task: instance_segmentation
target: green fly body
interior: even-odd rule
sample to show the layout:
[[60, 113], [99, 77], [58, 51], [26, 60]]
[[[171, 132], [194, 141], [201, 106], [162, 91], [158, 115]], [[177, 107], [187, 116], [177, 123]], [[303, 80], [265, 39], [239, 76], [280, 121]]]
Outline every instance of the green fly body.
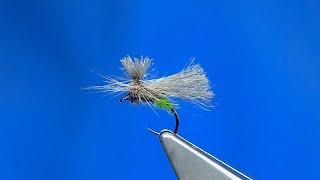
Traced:
[[171, 103], [171, 98], [179, 99], [191, 102], [191, 103], [195, 104], [204, 109], [212, 108], [211, 101], [214, 96], [214, 94], [211, 89], [209, 81], [202, 67], [198, 64], [194, 64], [193, 61], [186, 68], [175, 74], [168, 76], [155, 79], [151, 79], [149, 69], [153, 65], [152, 60], [147, 57], [133, 58], [127, 56], [120, 60], [123, 66], [122, 70], [124, 71], [125, 77], [120, 79], [111, 78], [110, 76], [100, 75], [104, 78], [105, 84], [103, 85], [90, 87], [86, 89], [94, 89], [99, 91], [119, 94], [124, 93], [128, 93], [120, 99], [120, 102], [129, 101], [133, 104], [147, 104], [152, 108], [154, 107], [165, 110], [174, 114], [176, 119], [176, 126], [174, 133], [178, 132], [179, 121], [176, 109], [179, 105]]

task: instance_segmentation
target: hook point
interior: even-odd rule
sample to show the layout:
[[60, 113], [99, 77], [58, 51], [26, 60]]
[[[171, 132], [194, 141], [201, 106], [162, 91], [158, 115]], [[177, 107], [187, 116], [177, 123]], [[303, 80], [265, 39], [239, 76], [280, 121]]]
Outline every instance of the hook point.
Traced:
[[160, 135], [160, 133], [149, 128], [147, 128], [150, 132], [158, 136]]

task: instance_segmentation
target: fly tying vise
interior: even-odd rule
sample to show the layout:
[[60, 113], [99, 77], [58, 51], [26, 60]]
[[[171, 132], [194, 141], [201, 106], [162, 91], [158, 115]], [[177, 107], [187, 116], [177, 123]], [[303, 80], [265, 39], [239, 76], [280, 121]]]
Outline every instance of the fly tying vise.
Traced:
[[[104, 79], [106, 84], [101, 86], [93, 86], [86, 89], [93, 89], [111, 93], [120, 93], [127, 92], [129, 93], [119, 100], [120, 102], [129, 101], [133, 104], [140, 104], [145, 103], [152, 108], [154, 107], [165, 110], [174, 114], [176, 124], [173, 133], [177, 134], [179, 127], [179, 118], [176, 110], [178, 105], [171, 102], [171, 98], [175, 98], [189, 101], [204, 109], [213, 107], [210, 102], [214, 95], [210, 87], [208, 79], [204, 71], [199, 64], [193, 64], [193, 60], [188, 67], [177, 73], [169, 76], [156, 79], [149, 79], [148, 71], [152, 64], [152, 60], [147, 57], [135, 58], [132, 59], [129, 55], [120, 60], [123, 66], [122, 70], [123, 70], [127, 77], [125, 79], [119, 80], [107, 76], [101, 75]], [[159, 133], [148, 128], [148, 130], [157, 135], [159, 135]]]

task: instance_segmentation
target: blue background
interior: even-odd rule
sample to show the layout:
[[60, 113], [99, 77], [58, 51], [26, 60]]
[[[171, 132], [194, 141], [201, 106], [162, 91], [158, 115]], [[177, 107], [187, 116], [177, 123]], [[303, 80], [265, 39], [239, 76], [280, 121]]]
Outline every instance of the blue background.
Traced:
[[79, 89], [92, 85], [103, 85], [102, 79], [89, 69], [112, 75], [122, 76], [119, 60], [126, 55], [137, 56], [143, 55], [154, 59], [158, 77], [178, 72], [186, 65], [191, 57], [196, 57], [196, 62], [201, 64], [207, 73], [216, 94], [214, 101], [215, 109], [209, 112], [200, 109], [189, 103], [182, 103], [178, 111], [181, 117], [181, 135], [254, 179], [319, 179], [320, 143], [320, 102], [320, 2], [315, 0], [297, 1], [286, 0], [242, 1], [136, 1], [76, 0], [31, 1], [6, 0], [0, 3], [0, 180], [75, 179], [79, 180], [112, 179], [175, 179], [174, 173], [156, 137], [147, 131], [146, 126], [154, 129], [173, 128], [175, 120], [165, 112], [158, 109], [158, 116], [145, 106], [133, 106], [128, 103], [119, 103], [120, 98]]

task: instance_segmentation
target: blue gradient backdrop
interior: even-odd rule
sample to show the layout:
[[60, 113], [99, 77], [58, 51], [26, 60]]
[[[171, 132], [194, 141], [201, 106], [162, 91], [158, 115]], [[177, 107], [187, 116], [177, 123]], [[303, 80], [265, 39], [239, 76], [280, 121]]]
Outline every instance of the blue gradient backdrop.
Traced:
[[49, 180], [64, 179], [68, 180], [135, 179], [175, 179], [174, 173], [156, 137], [146, 131], [147, 126], [155, 129], [172, 128], [175, 121], [166, 112], [158, 111], [159, 117], [145, 106], [136, 107], [107, 95], [79, 90], [83, 87], [103, 84], [102, 79], [89, 69], [112, 75], [121, 76], [119, 59], [127, 55], [138, 56], [143, 55], [153, 58], [158, 76], [169, 75], [182, 69], [191, 57], [196, 57], [196, 62], [201, 64], [208, 73], [216, 94], [214, 101], [215, 109], [208, 112], [183, 102], [179, 111], [181, 118], [181, 135], [255, 179], [319, 179], [320, 143], [320, 60], [320, 2], [315, 0], [299, 1], [280, 0], [252, 1], [140, 1], [71, 0], [35, 1], [1, 0], [0, 8], [0, 180]]

